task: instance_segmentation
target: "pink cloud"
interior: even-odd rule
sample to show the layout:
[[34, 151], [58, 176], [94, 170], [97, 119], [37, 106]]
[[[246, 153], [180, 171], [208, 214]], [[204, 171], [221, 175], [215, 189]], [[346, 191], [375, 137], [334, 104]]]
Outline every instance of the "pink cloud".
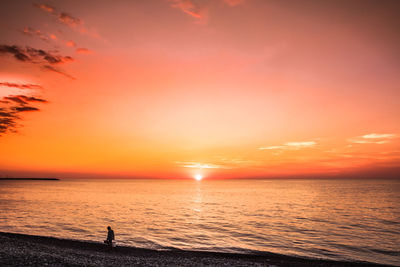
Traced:
[[179, 9], [185, 13], [195, 18], [199, 19], [203, 17], [206, 7], [205, 5], [201, 5], [199, 1], [189, 0], [170, 0], [171, 4], [172, 2], [172, 7], [178, 8]]
[[235, 6], [240, 4], [244, 2], [246, 0], [223, 0], [225, 3], [231, 6]]
[[50, 13], [54, 13], [55, 12], [55, 8], [49, 5], [43, 4], [36, 4], [36, 3], [33, 5], [45, 11]]
[[83, 20], [65, 12], [61, 12], [57, 11], [57, 9], [51, 6], [44, 4], [34, 4], [34, 6], [52, 15], [57, 18], [57, 21], [73, 29], [78, 31], [79, 33], [88, 35], [95, 38], [100, 38], [99, 34], [95, 32], [91, 31], [90, 31], [85, 27], [84, 22]]
[[23, 34], [31, 36], [36, 36], [40, 38], [42, 40], [46, 42], [50, 41], [49, 40], [49, 37], [48, 37], [39, 30], [34, 29], [30, 27], [25, 27], [22, 31]]
[[59, 14], [58, 15], [58, 20], [64, 24], [68, 26], [73, 27], [73, 28], [78, 26], [82, 24], [82, 21], [79, 19], [68, 14], [64, 12], [63, 12]]
[[[208, 11], [209, 7], [212, 2], [213, 1], [195, 0], [167, 0], [172, 3], [171, 4], [172, 7], [180, 9], [180, 10], [189, 15], [197, 19], [203, 19], [207, 18]], [[224, 3], [230, 6], [236, 6], [244, 2], [244, 0], [222, 0]]]
[[71, 47], [75, 47], [78, 45], [73, 41], [68, 41], [67, 43], [66, 41], [66, 46]]
[[83, 54], [91, 54], [92, 52], [92, 51], [86, 48], [78, 48], [74, 51], [76, 51], [76, 53]]

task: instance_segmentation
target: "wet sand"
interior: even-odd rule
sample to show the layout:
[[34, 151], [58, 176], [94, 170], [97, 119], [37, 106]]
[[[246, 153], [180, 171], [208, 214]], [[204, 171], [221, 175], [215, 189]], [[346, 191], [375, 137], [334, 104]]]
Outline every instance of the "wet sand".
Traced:
[[193, 251], [175, 250], [161, 251], [131, 247], [121, 246], [116, 247], [113, 251], [109, 251], [107, 247], [101, 243], [79, 241], [37, 236], [17, 234], [0, 232], [0, 266], [272, 266], [385, 266], [367, 263], [355, 262], [343, 262], [293, 257], [270, 253], [254, 254], [243, 254]]

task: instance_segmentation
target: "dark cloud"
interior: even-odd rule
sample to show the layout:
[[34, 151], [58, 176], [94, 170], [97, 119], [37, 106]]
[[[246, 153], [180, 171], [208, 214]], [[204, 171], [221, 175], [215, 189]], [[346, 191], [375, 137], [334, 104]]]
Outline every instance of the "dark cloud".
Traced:
[[40, 102], [45, 103], [48, 101], [46, 100], [34, 97], [31, 97], [23, 95], [10, 95], [12, 96], [7, 96], [2, 99], [4, 99], [12, 101], [19, 104], [24, 105], [28, 103], [29, 102]]
[[0, 136], [5, 133], [8, 132], [15, 132], [15, 129], [17, 125], [17, 120], [20, 118], [16, 116], [15, 113], [8, 109], [0, 108]]
[[44, 99], [33, 97], [29, 97], [24, 95], [20, 95], [18, 96], [28, 102], [36, 102], [47, 103], [48, 101]]
[[0, 136], [6, 133], [13, 133], [17, 132], [17, 128], [21, 126], [17, 123], [23, 119], [17, 114], [24, 112], [38, 111], [41, 110], [37, 107], [32, 105], [34, 103], [47, 103], [48, 101], [44, 99], [31, 96], [23, 95], [8, 95], [10, 96], [3, 97], [0, 101]]
[[1, 108], [0, 110], [0, 118], [10, 117], [14, 117], [14, 115], [13, 114], [9, 112], [5, 112], [1, 111]]
[[55, 64], [64, 63], [69, 61], [73, 61], [73, 58], [69, 56], [64, 57], [60, 57], [56, 56], [57, 57], [47, 54], [49, 55], [44, 56], [44, 58], [47, 62], [51, 64]]
[[6, 53], [13, 55], [17, 60], [22, 61], [30, 61], [30, 60], [29, 56], [25, 54], [25, 51], [18, 46], [14, 45], [8, 46], [10, 45], [0, 45], [0, 54], [8, 54]]
[[56, 54], [53, 52], [47, 51], [40, 49], [36, 49], [28, 46], [25, 48], [15, 45], [0, 45], [0, 54], [10, 54], [14, 56], [17, 60], [26, 62], [37, 63], [42, 63], [57, 64], [69, 62], [75, 60], [69, 56], [63, 56]]
[[39, 109], [35, 107], [29, 106], [19, 106], [17, 107], [13, 107], [13, 109], [17, 112], [35, 111], [39, 111]]
[[68, 78], [75, 80], [76, 78], [66, 73], [58, 68], [56, 68], [50, 65], [45, 65], [44, 64], [43, 69], [57, 73], [62, 75]]
[[28, 103], [19, 97], [17, 96], [7, 96], [2, 99], [4, 99], [9, 100], [18, 104], [25, 105], [23, 104], [27, 104]]
[[5, 117], [4, 117], [0, 115], [0, 136], [5, 133], [8, 132], [16, 132], [15, 127], [16, 129], [17, 125], [15, 118]]
[[30, 47], [26, 47], [26, 51], [31, 57], [33, 59], [39, 58], [48, 63], [53, 64], [57, 64], [69, 62], [74, 60], [72, 57], [68, 56], [63, 56], [53, 53], [54, 52], [45, 51], [41, 49], [37, 49]]
[[14, 88], [23, 89], [43, 89], [43, 87], [39, 85], [33, 84], [21, 84], [5, 82], [0, 82], [0, 86], [10, 87]]
[[43, 69], [55, 72], [72, 79], [76, 79], [59, 68], [57, 68], [50, 65], [54, 65], [61, 64], [74, 61], [73, 57], [67, 56], [63, 56], [50, 51], [46, 51], [41, 49], [36, 49], [28, 46], [25, 48], [15, 45], [0, 45], [0, 54], [9, 54], [13, 55], [15, 59], [19, 61], [36, 64], [42, 65]]

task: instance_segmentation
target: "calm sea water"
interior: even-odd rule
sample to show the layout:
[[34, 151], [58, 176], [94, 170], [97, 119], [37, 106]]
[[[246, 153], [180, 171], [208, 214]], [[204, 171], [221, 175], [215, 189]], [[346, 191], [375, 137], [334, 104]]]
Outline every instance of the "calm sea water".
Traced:
[[82, 240], [101, 241], [106, 237], [106, 226], [111, 225], [115, 231], [117, 242], [124, 245], [160, 249], [175, 248], [197, 250], [234, 252], [247, 252], [268, 251], [282, 254], [352, 261], [357, 260], [379, 263], [400, 265], [400, 180], [382, 180], [204, 180], [200, 182], [181, 180], [72, 180], [50, 181], [0, 181], [0, 231], [22, 233]]

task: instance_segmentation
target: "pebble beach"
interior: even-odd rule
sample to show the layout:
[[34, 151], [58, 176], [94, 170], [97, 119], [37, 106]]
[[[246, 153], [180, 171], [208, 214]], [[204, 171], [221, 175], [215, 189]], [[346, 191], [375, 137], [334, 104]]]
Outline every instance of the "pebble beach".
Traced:
[[293, 257], [270, 253], [254, 254], [243, 254], [174, 250], [162, 251], [122, 246], [118, 246], [111, 251], [102, 243], [80, 241], [47, 237], [0, 232], [0, 266], [267, 266], [271, 267], [280, 266], [371, 266], [387, 266], [360, 262], [343, 262]]

